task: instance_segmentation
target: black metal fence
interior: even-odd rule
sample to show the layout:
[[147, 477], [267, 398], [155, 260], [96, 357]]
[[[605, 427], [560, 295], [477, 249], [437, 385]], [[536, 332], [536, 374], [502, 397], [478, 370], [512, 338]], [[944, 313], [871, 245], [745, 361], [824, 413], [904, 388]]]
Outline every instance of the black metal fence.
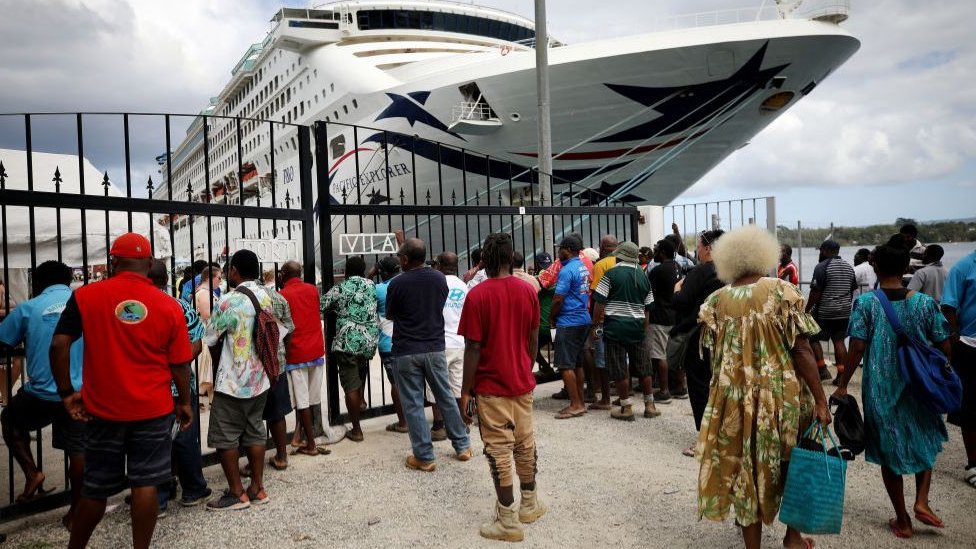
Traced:
[[[295, 258], [304, 264], [304, 279], [327, 291], [342, 273], [341, 235], [389, 233], [399, 229], [425, 240], [432, 257], [447, 249], [458, 253], [463, 263], [489, 232], [509, 231], [527, 258], [540, 251], [556, 252], [545, 245], [572, 231], [594, 244], [603, 233], [615, 233], [622, 239], [636, 239], [638, 216], [634, 207], [606, 198], [571, 181], [554, 180], [551, 193], [538, 193], [538, 171], [475, 152], [380, 129], [322, 123], [312, 127], [262, 120], [200, 115], [138, 113], [0, 114], [0, 274], [7, 290], [0, 300], [0, 314], [31, 297], [31, 270], [45, 260], [58, 259], [75, 269], [77, 286], [106, 277], [110, 242], [125, 231], [144, 232], [152, 242], [156, 255], [170, 263], [170, 293], [179, 296], [182, 271], [196, 259], [223, 266], [236, 249], [266, 244], [259, 254], [267, 271], [275, 271], [282, 261]], [[66, 458], [50, 446], [50, 428], [33, 433], [35, 458], [53, 491], [26, 501], [16, 501], [23, 477], [10, 454], [1, 460], [0, 521], [64, 505], [68, 500]], [[383, 372], [375, 361], [368, 379], [365, 418], [392, 412]], [[24, 380], [19, 368], [24, 349], [1, 355], [0, 397], [6, 402]], [[345, 421], [336, 366], [329, 363], [326, 386], [329, 424]], [[376, 261], [389, 251], [368, 250], [366, 261]], [[215, 456], [200, 440], [206, 463], [215, 463]], [[198, 378], [208, 375], [194, 364]]]

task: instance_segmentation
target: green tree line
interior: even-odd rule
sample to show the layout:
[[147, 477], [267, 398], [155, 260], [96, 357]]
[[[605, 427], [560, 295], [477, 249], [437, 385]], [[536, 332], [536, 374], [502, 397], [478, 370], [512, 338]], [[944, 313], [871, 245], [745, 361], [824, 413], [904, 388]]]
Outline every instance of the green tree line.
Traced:
[[919, 232], [919, 240], [924, 243], [943, 243], [976, 241], [976, 221], [953, 221], [926, 223], [917, 223], [911, 219], [898, 218], [894, 224], [883, 224], [860, 227], [804, 228], [799, 232], [796, 227], [778, 226], [777, 235], [780, 242], [796, 247], [800, 247], [802, 237], [802, 247], [815, 247], [829, 236], [843, 246], [863, 246], [868, 247], [885, 243], [893, 235], [898, 233], [901, 226], [906, 223], [915, 224]]

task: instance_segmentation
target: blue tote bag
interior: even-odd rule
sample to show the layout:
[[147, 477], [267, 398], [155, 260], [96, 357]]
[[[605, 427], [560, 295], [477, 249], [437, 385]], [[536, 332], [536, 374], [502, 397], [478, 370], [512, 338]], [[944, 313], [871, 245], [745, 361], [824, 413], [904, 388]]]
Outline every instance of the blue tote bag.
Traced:
[[814, 421], [803, 435], [803, 439], [809, 438], [815, 427], [819, 442], [815, 437], [813, 446], [819, 446], [819, 449], [806, 449], [799, 444], [792, 450], [787, 473], [786, 484], [779, 514], [780, 521], [806, 534], [837, 534], [841, 532], [844, 508], [847, 462], [840, 457], [829, 455], [826, 440], [828, 436], [835, 449], [837, 444], [829, 430], [824, 428], [819, 421]]
[[963, 390], [961, 380], [951, 367], [945, 354], [928, 344], [918, 341], [906, 332], [889, 300], [881, 289], [877, 289], [873, 291], [882, 306], [890, 324], [898, 336], [898, 345], [897, 354], [900, 373], [907, 386], [921, 402], [937, 413], [942, 414], [953, 412], [959, 409], [962, 403]]

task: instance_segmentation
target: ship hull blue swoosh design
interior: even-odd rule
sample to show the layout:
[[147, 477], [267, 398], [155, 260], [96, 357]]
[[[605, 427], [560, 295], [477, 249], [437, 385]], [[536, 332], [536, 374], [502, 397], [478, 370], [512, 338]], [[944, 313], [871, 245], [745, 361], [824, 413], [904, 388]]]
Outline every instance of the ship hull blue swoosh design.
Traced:
[[[374, 122], [386, 119], [404, 118], [412, 128], [418, 122], [419, 122], [465, 141], [463, 137], [452, 131], [442, 122], [424, 109], [421, 105], [407, 97], [392, 93], [385, 93], [391, 100], [391, 104], [378, 114]], [[412, 92], [408, 95], [417, 100], [423, 99], [424, 104], [431, 92]]]
[[[439, 147], [436, 143], [401, 134], [387, 133], [388, 146], [411, 152], [417, 156], [474, 175], [481, 176], [490, 175], [491, 178], [506, 180], [511, 176], [513, 181], [531, 184], [535, 183], [529, 167], [447, 147]], [[610, 171], [616, 168], [627, 165], [630, 161], [594, 168], [562, 169], [554, 170], [553, 185], [568, 185], [569, 180], [574, 182], [584, 179], [598, 171]], [[383, 145], [384, 133], [376, 133], [364, 139], [363, 142], [373, 142]]]
[[653, 109], [661, 115], [652, 120], [595, 140], [593, 142], [629, 142], [649, 139], [654, 136], [677, 134], [706, 124], [715, 115], [724, 109], [732, 109], [746, 100], [790, 64], [785, 64], [765, 69], [760, 69], [769, 43], [765, 42], [743, 66], [728, 78], [699, 84], [673, 87], [648, 87], [614, 84], [603, 84], [613, 91], [647, 107], [662, 102]]

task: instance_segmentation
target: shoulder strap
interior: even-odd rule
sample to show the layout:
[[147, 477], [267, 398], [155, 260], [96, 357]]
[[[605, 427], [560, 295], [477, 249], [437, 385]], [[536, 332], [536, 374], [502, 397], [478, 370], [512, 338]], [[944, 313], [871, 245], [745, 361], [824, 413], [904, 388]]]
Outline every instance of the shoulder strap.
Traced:
[[260, 304], [253, 292], [247, 288], [241, 285], [239, 285], [235, 290], [247, 296], [250, 300], [255, 310], [255, 316], [259, 315], [263, 309]]
[[904, 328], [899, 320], [895, 311], [887, 297], [881, 288], [877, 288], [873, 292], [880, 303], [887, 317], [889, 322], [896, 333], [900, 336], [904, 336], [905, 332]]

